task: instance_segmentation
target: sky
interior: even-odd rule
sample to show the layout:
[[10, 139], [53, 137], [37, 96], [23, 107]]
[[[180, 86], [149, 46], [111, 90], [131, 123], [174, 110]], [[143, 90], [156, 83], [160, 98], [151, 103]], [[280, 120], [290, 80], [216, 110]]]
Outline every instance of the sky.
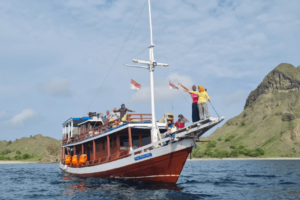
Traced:
[[[150, 43], [148, 8], [145, 0], [53, 0], [49, 1], [31, 0], [0, 0], [0, 140], [11, 140], [32, 135], [40, 134], [58, 139], [62, 137], [62, 123], [69, 118], [86, 116], [86, 112], [104, 112], [125, 103], [128, 108], [140, 113], [151, 113], [149, 70], [127, 67], [122, 64], [132, 64], [131, 59], [149, 60], [148, 47]], [[156, 67], [154, 74], [156, 118], [161, 119], [165, 111], [183, 115], [191, 121], [191, 96], [181, 90], [170, 90], [168, 84], [169, 80], [176, 85], [180, 82], [189, 89], [193, 84], [205, 86], [216, 111], [209, 105], [210, 116], [217, 117], [217, 113], [228, 120], [242, 112], [247, 97], [258, 85], [268, 73], [281, 63], [290, 63], [296, 67], [300, 65], [299, 49], [300, 45], [300, 0], [264, 0], [243, 1], [234, 0], [164, 0], [151, 0], [153, 29], [154, 55], [156, 62], [168, 63], [170, 67]], [[130, 78], [140, 83], [142, 87], [139, 91], [130, 90]], [[204, 135], [212, 134], [212, 129]]]

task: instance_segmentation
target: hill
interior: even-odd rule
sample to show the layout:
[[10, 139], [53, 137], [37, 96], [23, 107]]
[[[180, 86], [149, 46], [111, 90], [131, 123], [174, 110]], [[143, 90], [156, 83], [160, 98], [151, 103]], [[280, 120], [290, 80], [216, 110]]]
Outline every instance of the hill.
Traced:
[[300, 66], [297, 68], [290, 64], [280, 64], [266, 76], [256, 89], [250, 93], [246, 100], [244, 111], [237, 116], [229, 120], [220, 128], [203, 140], [213, 141], [207, 144], [199, 144], [200, 148], [194, 149], [192, 155], [195, 157], [203, 156], [214, 157], [245, 157], [250, 156], [254, 157], [258, 156], [265, 157], [300, 157]]
[[[61, 158], [60, 152], [61, 141], [53, 138], [40, 135], [36, 135], [31, 137], [23, 137], [20, 139], [16, 139], [14, 142], [0, 141], [0, 159], [15, 160], [27, 160], [31, 161], [50, 162], [59, 162]], [[52, 150], [53, 147], [57, 147], [55, 151]]]

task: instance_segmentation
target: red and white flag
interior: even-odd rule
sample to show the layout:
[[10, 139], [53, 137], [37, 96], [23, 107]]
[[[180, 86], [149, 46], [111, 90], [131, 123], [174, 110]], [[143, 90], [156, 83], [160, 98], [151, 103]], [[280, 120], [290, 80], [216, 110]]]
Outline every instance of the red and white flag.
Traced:
[[134, 90], [139, 90], [141, 87], [141, 85], [133, 80], [132, 78], [131, 80], [131, 84], [130, 88]]
[[170, 90], [171, 89], [178, 89], [176, 90], [180, 89], [177, 87], [169, 81]]

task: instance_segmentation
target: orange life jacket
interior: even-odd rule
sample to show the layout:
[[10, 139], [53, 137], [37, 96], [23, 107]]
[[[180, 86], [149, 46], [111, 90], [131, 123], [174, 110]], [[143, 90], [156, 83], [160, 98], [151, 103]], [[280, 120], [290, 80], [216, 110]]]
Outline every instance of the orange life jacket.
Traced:
[[79, 159], [79, 164], [82, 164], [86, 162], [87, 160], [87, 155], [86, 154], [82, 154]]
[[78, 162], [77, 155], [74, 155], [72, 158], [72, 164], [73, 166], [78, 165]]
[[67, 157], [65, 159], [65, 164], [70, 164], [71, 162], [71, 156], [67, 155]]

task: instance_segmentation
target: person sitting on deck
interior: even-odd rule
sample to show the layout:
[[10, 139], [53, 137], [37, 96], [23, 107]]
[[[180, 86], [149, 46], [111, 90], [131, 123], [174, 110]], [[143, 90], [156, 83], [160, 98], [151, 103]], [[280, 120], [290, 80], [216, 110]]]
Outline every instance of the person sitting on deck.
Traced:
[[112, 111], [112, 118], [115, 120], [119, 118], [120, 118], [120, 116], [117, 112], [116, 106]]
[[171, 119], [167, 119], [166, 129], [171, 128], [173, 127], [174, 123], [173, 122], [173, 118]]
[[[171, 140], [174, 140], [175, 138], [175, 133], [173, 133], [171, 132], [171, 128], [168, 128], [165, 138], [171, 137]], [[165, 145], [168, 145], [169, 143], [169, 141], [166, 141]]]
[[112, 126], [112, 128], [114, 128], [120, 125], [118, 121], [117, 120], [115, 121], [114, 122]]
[[120, 109], [112, 111], [115, 112], [120, 112], [120, 118], [124, 118], [122, 117], [126, 114], [127, 110], [129, 112], [136, 112], [133, 110], [131, 110], [125, 107], [125, 104], [122, 104]]
[[178, 130], [184, 128], [185, 127], [185, 123], [187, 122], [186, 118], [182, 116], [184, 115], [181, 114], [179, 115], [178, 116], [178, 120], [173, 126], [173, 127], [176, 126]]
[[[171, 130], [174, 124], [173, 121], [173, 119], [168, 119], [167, 122], [166, 126], [167, 132], [165, 138], [170, 137], [172, 138], [172, 141], [175, 137], [175, 133], [172, 133]], [[166, 141], [166, 146], [169, 142], [170, 141]]]
[[106, 113], [105, 117], [102, 112], [101, 115], [104, 120], [105, 119], [109, 119], [113, 116], [111, 115], [109, 110], [107, 110]]

